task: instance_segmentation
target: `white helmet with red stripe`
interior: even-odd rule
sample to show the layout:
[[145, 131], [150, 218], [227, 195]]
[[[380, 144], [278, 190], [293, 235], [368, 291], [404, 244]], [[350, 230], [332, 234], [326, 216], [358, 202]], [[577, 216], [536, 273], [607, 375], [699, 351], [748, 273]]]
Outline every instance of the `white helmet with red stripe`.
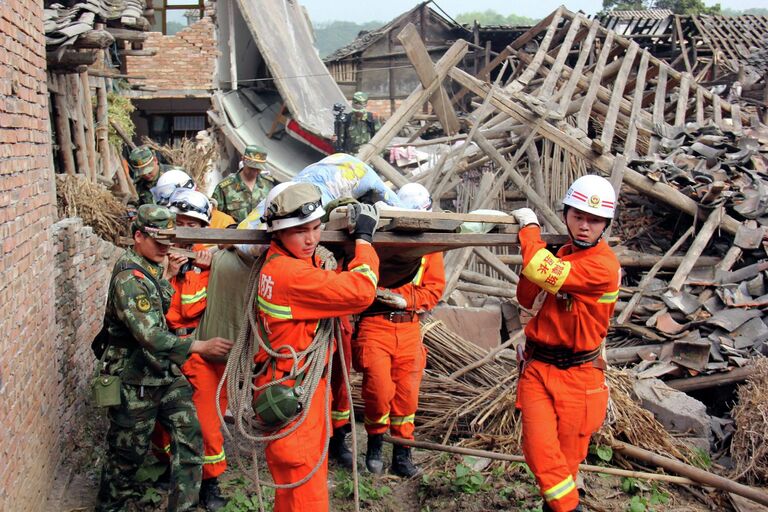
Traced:
[[594, 175], [585, 175], [575, 180], [568, 190], [562, 204], [606, 219], [613, 219], [615, 211], [616, 194], [613, 187], [609, 181], [602, 177]]

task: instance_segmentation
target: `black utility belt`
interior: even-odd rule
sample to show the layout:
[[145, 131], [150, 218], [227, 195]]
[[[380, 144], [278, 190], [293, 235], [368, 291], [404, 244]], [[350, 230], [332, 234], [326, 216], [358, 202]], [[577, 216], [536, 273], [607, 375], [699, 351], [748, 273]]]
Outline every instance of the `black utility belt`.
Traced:
[[382, 312], [368, 313], [364, 313], [360, 316], [363, 318], [368, 317], [379, 316], [393, 323], [407, 323], [412, 322], [417, 315], [416, 311], [386, 311]]
[[595, 364], [596, 367], [605, 369], [605, 364], [600, 357], [602, 348], [600, 345], [596, 349], [589, 351], [580, 351], [576, 352], [568, 349], [557, 348], [546, 345], [527, 339], [526, 342], [526, 348], [530, 358], [536, 360], [553, 365], [560, 369], [566, 369], [586, 363], [595, 361], [603, 363], [601, 365]]

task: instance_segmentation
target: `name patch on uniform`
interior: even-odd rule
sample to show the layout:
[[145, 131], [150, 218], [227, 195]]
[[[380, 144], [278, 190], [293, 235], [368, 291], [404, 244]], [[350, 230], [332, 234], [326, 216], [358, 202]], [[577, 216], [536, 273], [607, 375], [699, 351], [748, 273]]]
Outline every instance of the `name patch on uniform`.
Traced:
[[136, 307], [140, 312], [144, 313], [148, 312], [151, 308], [151, 304], [146, 294], [140, 294], [135, 299]]

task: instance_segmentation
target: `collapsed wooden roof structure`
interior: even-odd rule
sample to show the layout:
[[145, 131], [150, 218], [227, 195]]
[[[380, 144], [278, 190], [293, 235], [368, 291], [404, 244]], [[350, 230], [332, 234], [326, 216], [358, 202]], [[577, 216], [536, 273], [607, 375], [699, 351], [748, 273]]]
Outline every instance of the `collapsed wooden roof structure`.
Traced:
[[[761, 313], [743, 314], [746, 309], [762, 307], [764, 289], [754, 283], [749, 293], [746, 281], [764, 277], [758, 267], [730, 272], [741, 255], [761, 246], [766, 212], [754, 202], [765, 184], [767, 134], [757, 118], [698, 84], [690, 73], [680, 71], [600, 23], [561, 7], [515, 41], [476, 77], [456, 67], [467, 52], [467, 42], [457, 40], [438, 62], [433, 64], [414, 26], [408, 26], [397, 36], [422, 81], [358, 156], [372, 164], [396, 186], [415, 179], [427, 185], [436, 200], [464, 181], [471, 170], [485, 169], [473, 200], [460, 206], [463, 211], [503, 204], [505, 195], [519, 195], [536, 209], [549, 232], [565, 234], [565, 226], [557, 212], [564, 188], [576, 176], [590, 171], [608, 177], [625, 198], [635, 195], [660, 213], [687, 214], [700, 229], [692, 227], [683, 238], [694, 237], [683, 256], [674, 256], [684, 242], [663, 248], [668, 254], [637, 258], [631, 251], [620, 253], [622, 263], [651, 269], [618, 308], [627, 312], [614, 327], [621, 344], [669, 340], [668, 318], [683, 326], [672, 336], [686, 339], [675, 345], [675, 354], [686, 353], [673, 363], [669, 358], [651, 372], [709, 372], [744, 363], [747, 354], [765, 350], [766, 331], [753, 322], [744, 338], [738, 329]], [[477, 97], [467, 118], [469, 133], [448, 136], [445, 140], [462, 140], [429, 169], [416, 172], [395, 168], [379, 156], [395, 135], [429, 99], [441, 124], [453, 113], [452, 105], [466, 92]], [[519, 257], [483, 249], [464, 248], [447, 254], [447, 298], [453, 290], [483, 292], [509, 298], [518, 277], [505, 265], [519, 263]], [[716, 231], [740, 239], [723, 260], [715, 259], [719, 275], [697, 276], [692, 271]], [[488, 267], [492, 276], [478, 276], [466, 271], [467, 262], [476, 257]], [[674, 270], [671, 280], [653, 288], [647, 287], [662, 267]], [[450, 99], [443, 84], [449, 78], [466, 90]], [[709, 358], [712, 335], [726, 355]], [[725, 322], [706, 323], [718, 314], [730, 318]], [[710, 310], [702, 305], [710, 299], [717, 304]], [[734, 300], [732, 287], [744, 294]], [[485, 80], [495, 75], [494, 84]]]

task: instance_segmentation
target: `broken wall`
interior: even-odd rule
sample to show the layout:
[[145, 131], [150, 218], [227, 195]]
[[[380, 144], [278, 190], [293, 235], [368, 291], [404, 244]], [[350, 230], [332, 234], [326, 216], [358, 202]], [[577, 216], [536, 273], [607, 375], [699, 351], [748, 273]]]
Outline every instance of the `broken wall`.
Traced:
[[166, 36], [159, 32], [150, 32], [142, 47], [146, 50], [156, 49], [157, 53], [153, 56], [128, 56], [126, 61], [129, 74], [146, 77], [146, 80], [134, 80], [138, 84], [157, 87], [157, 91], [148, 95], [154, 97], [179, 96], [182, 91], [207, 91], [213, 89], [214, 72], [218, 53], [213, 21], [206, 15], [199, 21], [181, 30], [174, 35]]
[[60, 421], [56, 409], [56, 375], [50, 365], [56, 351], [54, 280], [54, 246], [50, 229], [55, 217], [55, 199], [51, 158], [42, 2], [34, 0], [8, 0], [0, 4], [0, 32], [4, 42], [0, 52], [0, 214], [0, 356], [0, 455], [0, 510], [40, 510], [60, 455], [57, 428]]

